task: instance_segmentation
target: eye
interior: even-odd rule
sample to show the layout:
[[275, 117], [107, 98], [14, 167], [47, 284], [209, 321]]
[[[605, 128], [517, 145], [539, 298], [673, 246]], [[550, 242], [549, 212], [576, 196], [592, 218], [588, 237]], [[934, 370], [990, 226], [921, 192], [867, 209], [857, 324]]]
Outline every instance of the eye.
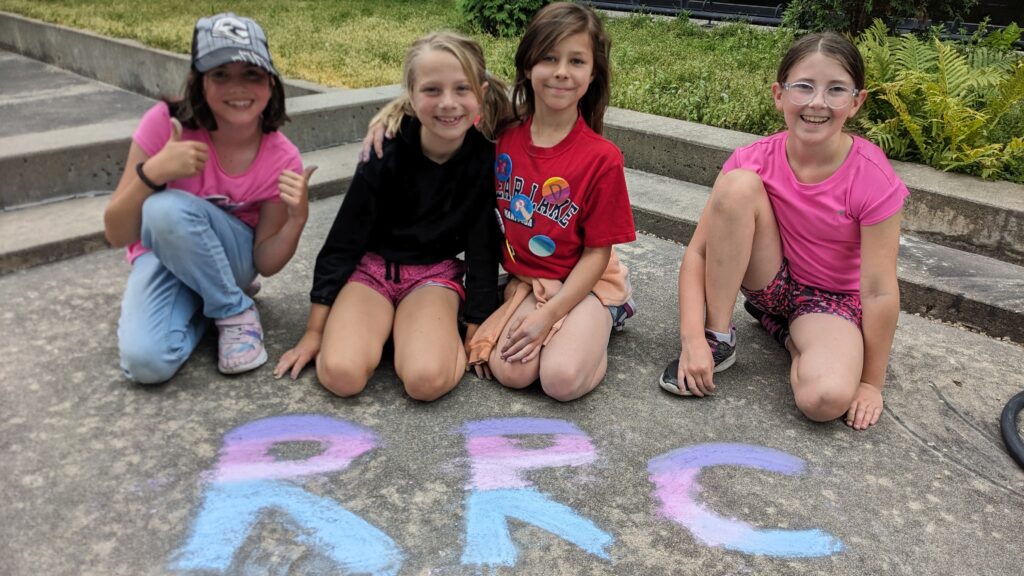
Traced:
[[466, 85], [458, 85], [456, 89], [457, 93], [464, 94], [470, 92], [471, 90], [470, 86]]
[[579, 57], [571, 59], [572, 64], [577, 65], [586, 65], [586, 61], [582, 58], [577, 58]]
[[245, 71], [243, 78], [248, 82], [259, 83], [266, 81], [267, 77], [266, 73], [259, 69], [250, 69]]
[[440, 92], [439, 88], [432, 86], [425, 86], [420, 89], [420, 92], [431, 95], [436, 94]]
[[221, 69], [216, 69], [209, 72], [208, 75], [212, 80], [219, 82], [223, 82], [229, 78], [229, 74], [225, 70]]
[[851, 94], [853, 93], [853, 89], [845, 86], [839, 85], [834, 86], [830, 86], [827, 90], [828, 93], [833, 96], [839, 96]]
[[803, 82], [796, 82], [789, 85], [789, 89], [801, 94], [814, 94], [816, 90], [813, 84]]
[[557, 60], [556, 56], [550, 55], [544, 55], [546, 56], [542, 57], [542, 61], [547, 62], [556, 62]]

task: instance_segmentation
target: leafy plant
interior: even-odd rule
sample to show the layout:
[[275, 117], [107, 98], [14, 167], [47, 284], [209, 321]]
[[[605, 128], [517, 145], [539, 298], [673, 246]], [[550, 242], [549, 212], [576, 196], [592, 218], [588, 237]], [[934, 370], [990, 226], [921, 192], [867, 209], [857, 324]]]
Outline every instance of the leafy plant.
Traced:
[[977, 38], [965, 43], [942, 41], [936, 36], [924, 41], [911, 35], [890, 38], [883, 22], [878, 20], [855, 40], [865, 60], [868, 90], [873, 94], [857, 119], [858, 127], [893, 158], [925, 163], [942, 170], [964, 172], [988, 178], [1001, 178], [1024, 183], [1024, 113], [1024, 59], [1006, 47], [1016, 41], [1020, 33], [987, 43]]
[[783, 22], [786, 26], [813, 31], [823, 31], [828, 30], [855, 33], [861, 32], [875, 19], [915, 18], [921, 21], [932, 20], [959, 20], [966, 16], [978, 0], [791, 0], [784, 13]]
[[482, 31], [495, 35], [505, 37], [510, 37], [519, 35], [536, 12], [550, 0], [458, 0], [457, 7], [467, 20], [480, 27]]

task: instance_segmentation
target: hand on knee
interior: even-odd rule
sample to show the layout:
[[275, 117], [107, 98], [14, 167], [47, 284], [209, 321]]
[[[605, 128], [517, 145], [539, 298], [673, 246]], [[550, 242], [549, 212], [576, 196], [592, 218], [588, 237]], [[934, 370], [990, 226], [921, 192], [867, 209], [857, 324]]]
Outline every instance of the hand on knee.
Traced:
[[327, 389], [336, 395], [342, 397], [349, 397], [359, 394], [365, 387], [369, 378], [372, 374], [372, 370], [354, 366], [339, 359], [327, 359], [322, 355], [317, 358], [316, 371], [319, 382]]

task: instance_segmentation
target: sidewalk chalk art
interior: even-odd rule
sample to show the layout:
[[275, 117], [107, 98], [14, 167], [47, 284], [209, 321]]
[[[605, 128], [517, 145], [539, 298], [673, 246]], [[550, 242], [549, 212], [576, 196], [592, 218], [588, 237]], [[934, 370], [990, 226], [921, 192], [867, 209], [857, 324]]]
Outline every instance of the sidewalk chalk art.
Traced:
[[[316, 495], [300, 486], [303, 479], [347, 469], [355, 459], [374, 450], [380, 442], [372, 430], [332, 417], [316, 415], [288, 415], [260, 419], [227, 432], [216, 465], [205, 475], [209, 485], [186, 543], [171, 556], [171, 569], [228, 572], [255, 524], [271, 509], [288, 524], [296, 540], [333, 562], [339, 572], [380, 575], [398, 574], [405, 554], [388, 535], [328, 497]], [[509, 531], [510, 518], [540, 528], [603, 560], [611, 560], [607, 551], [615, 539], [589, 519], [537, 489], [526, 474], [547, 468], [590, 465], [597, 460], [596, 448], [589, 437], [573, 424], [559, 419], [530, 418], [497, 418], [468, 422], [458, 429], [465, 439], [470, 466], [465, 505], [465, 545], [460, 560], [463, 565], [483, 567], [516, 566], [519, 550]], [[794, 476], [804, 473], [804, 460], [778, 450], [746, 444], [700, 444], [673, 450], [648, 461], [648, 472], [660, 514], [689, 531], [698, 543], [746, 554], [779, 557], [823, 557], [843, 551], [843, 542], [823, 530], [759, 529], [742, 521], [718, 515], [697, 499], [702, 489], [698, 480], [703, 469], [716, 466], [739, 466]], [[295, 460], [275, 458], [273, 448], [288, 442], [314, 443], [320, 448], [315, 455]]]
[[674, 450], [649, 461], [648, 468], [650, 479], [655, 486], [654, 496], [661, 504], [661, 514], [689, 530], [697, 540], [709, 546], [720, 547], [748, 554], [781, 557], [816, 557], [827, 556], [844, 550], [842, 542], [828, 533], [818, 529], [806, 530], [758, 529], [740, 520], [723, 518], [698, 502], [697, 497], [701, 489], [698, 479], [703, 468], [727, 465], [760, 469], [787, 475], [800, 475], [804, 470], [804, 461], [787, 453], [768, 448], [741, 444], [702, 444]]
[[[210, 475], [211, 481], [189, 539], [174, 555], [171, 567], [178, 570], [207, 570], [223, 572], [228, 570], [236, 553], [261, 515], [272, 509], [282, 512], [293, 523], [296, 540], [319, 551], [347, 572], [380, 575], [396, 574], [402, 562], [402, 552], [386, 534], [330, 499], [315, 495], [298, 486], [295, 482], [309, 476], [344, 470], [358, 457], [374, 449], [378, 444], [376, 435], [369, 429], [330, 417], [314, 415], [289, 415], [261, 419], [236, 428], [226, 435], [217, 465]], [[270, 449], [283, 442], [313, 442], [321, 444], [322, 452], [304, 460], [276, 460]]]
[[[509, 532], [508, 519], [513, 518], [543, 529], [602, 559], [609, 559], [605, 550], [613, 541], [612, 536], [597, 527], [593, 522], [537, 490], [524, 474], [528, 471], [551, 467], [588, 465], [596, 460], [596, 451], [589, 437], [572, 424], [561, 420], [533, 418], [501, 418], [466, 423], [462, 428], [471, 462], [471, 474], [466, 501], [466, 544], [461, 559], [463, 565], [515, 566], [518, 552]], [[552, 444], [541, 448], [525, 447], [523, 435], [544, 435]]]

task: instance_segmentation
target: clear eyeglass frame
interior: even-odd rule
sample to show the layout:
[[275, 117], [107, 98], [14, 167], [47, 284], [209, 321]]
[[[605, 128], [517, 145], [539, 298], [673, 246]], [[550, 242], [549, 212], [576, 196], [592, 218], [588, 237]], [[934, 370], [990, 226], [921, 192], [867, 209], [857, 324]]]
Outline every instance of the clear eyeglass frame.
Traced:
[[[860, 92], [859, 89], [838, 85], [832, 85], [824, 89], [824, 103], [831, 109], [841, 109], [849, 106]], [[813, 84], [806, 82], [786, 82], [781, 85], [787, 93], [789, 101], [794, 105], [801, 106], [811, 103], [818, 94], [818, 89]]]

